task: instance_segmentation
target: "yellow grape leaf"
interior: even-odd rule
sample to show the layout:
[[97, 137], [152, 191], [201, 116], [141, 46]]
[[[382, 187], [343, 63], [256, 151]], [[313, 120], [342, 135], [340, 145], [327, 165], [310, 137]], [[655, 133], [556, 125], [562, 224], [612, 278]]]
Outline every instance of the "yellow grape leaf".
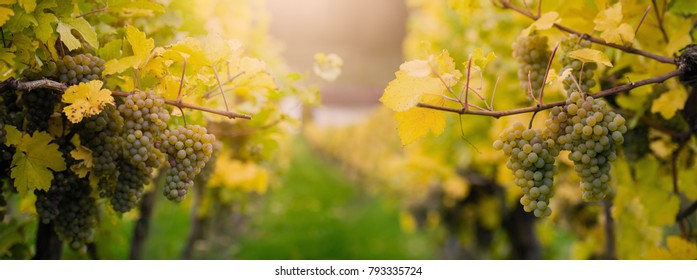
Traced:
[[204, 66], [209, 66], [212, 64], [205, 55], [206, 51], [201, 47], [201, 43], [197, 39], [193, 38], [185, 38], [185, 39], [171, 46], [163, 55], [166, 58], [178, 61], [182, 61], [186, 60], [188, 70], [190, 65]]
[[70, 104], [63, 110], [69, 120], [73, 123], [79, 123], [84, 117], [88, 117], [99, 114], [106, 104], [114, 104], [114, 100], [111, 94], [111, 91], [107, 89], [101, 89], [103, 85], [103, 82], [99, 80], [94, 80], [87, 83], [82, 83], [69, 87], [64, 93], [62, 97], [62, 102]]
[[569, 53], [569, 57], [580, 60], [585, 63], [592, 62], [602, 64], [608, 67], [612, 67], [613, 66], [609, 59], [605, 54], [605, 53], [598, 50], [587, 48], [575, 50]]
[[693, 260], [697, 259], [697, 245], [685, 240], [678, 236], [669, 236], [666, 240], [667, 249], [660, 246], [658, 246], [651, 248], [644, 254], [643, 258], [650, 260]]
[[555, 23], [560, 23], [561, 21], [557, 12], [551, 11], [553, 12], [548, 12], [543, 14], [534, 22], [527, 28], [522, 31], [521, 36], [528, 36], [532, 32], [536, 30], [545, 30], [549, 29], [553, 27]]
[[315, 74], [323, 79], [328, 81], [332, 81], [336, 80], [341, 73], [341, 68], [343, 65], [343, 60], [338, 55], [333, 53], [327, 54], [322, 53], [318, 53], [314, 55], [315, 62], [313, 66], [313, 70]]
[[391, 109], [398, 112], [402, 112], [414, 107], [420, 102], [422, 94], [431, 94], [438, 95], [442, 94], [445, 89], [444, 85], [438, 78], [430, 77], [413, 77], [401, 71], [395, 73], [396, 79], [390, 82], [379, 100], [384, 104]]
[[66, 168], [65, 162], [60, 151], [57, 144], [50, 143], [53, 139], [48, 133], [42, 132], [36, 132], [31, 136], [27, 134], [22, 135], [14, 126], [6, 126], [7, 136], [7, 144], [15, 146], [16, 150], [11, 165], [11, 176], [14, 180], [14, 185], [18, 192], [23, 196], [34, 189], [47, 190], [50, 188], [53, 177], [53, 172], [64, 171]]
[[[415, 107], [404, 111], [395, 113], [394, 120], [398, 122], [397, 128], [402, 144], [406, 146], [407, 145], [422, 137], [426, 136], [429, 132], [434, 136], [438, 136], [444, 132], [446, 123], [445, 120], [445, 113], [441, 111], [425, 108]], [[441, 97], [433, 96], [427, 96], [423, 101], [432, 101], [437, 98], [441, 100]], [[427, 102], [432, 104], [435, 102]]]
[[43, 42], [48, 42], [52, 35], [54, 31], [52, 25], [54, 23], [58, 21], [57, 17], [54, 14], [50, 13], [37, 12], [36, 17], [38, 24], [34, 29], [37, 38]]
[[65, 44], [68, 49], [72, 51], [81, 47], [81, 44], [79, 40], [71, 33], [72, 27], [66, 24], [59, 20], [56, 30], [59, 33], [61, 41]]
[[[83, 38], [89, 45], [95, 48], [99, 48], [99, 43], [96, 32], [89, 22], [83, 18], [63, 18], [60, 22], [76, 30]], [[61, 33], [61, 38], [63, 35]]]
[[149, 56], [151, 52], [154, 48], [154, 38], [147, 39], [145, 33], [132, 26], [126, 26], [126, 35], [127, 39], [131, 46], [135, 57], [139, 58], [139, 63], [145, 62]]
[[557, 23], [561, 22], [561, 19], [559, 19], [559, 15], [557, 12], [551, 11], [553, 12], [548, 12], [541, 15], [532, 25], [538, 30], [544, 30], [552, 28], [555, 23]]
[[71, 157], [79, 162], [72, 165], [71, 170], [81, 178], [84, 178], [91, 169], [93, 165], [92, 151], [87, 148], [83, 146], [78, 146], [74, 150], [70, 152]]
[[139, 69], [149, 60], [150, 55], [154, 48], [154, 39], [146, 37], [145, 33], [132, 26], [126, 26], [126, 38], [131, 47], [134, 54], [135, 55], [121, 58], [115, 58], [110, 60], [105, 63], [105, 67], [103, 71], [103, 75], [108, 75], [120, 73], [130, 68]]
[[414, 60], [403, 63], [400, 67], [400, 70], [410, 76], [420, 78], [429, 76], [431, 73], [431, 68], [428, 61], [424, 60]]
[[449, 86], [453, 86], [459, 79], [463, 75], [456, 69], [454, 61], [447, 50], [442, 50], [440, 54], [435, 57], [432, 54], [429, 58], [429, 62], [433, 72], [441, 77], [445, 82]]
[[614, 5], [604, 10], [599, 12], [594, 20], [595, 25], [594, 30], [603, 31], [610, 29], [616, 28], [620, 25], [623, 18], [622, 9], [622, 4], [623, 3], [619, 2]]
[[10, 17], [14, 15], [14, 11], [11, 9], [4, 7], [0, 7], [0, 27], [2, 27], [7, 21]]
[[138, 58], [134, 56], [130, 56], [119, 59], [114, 59], [110, 60], [105, 63], [105, 67], [102, 75], [109, 75], [113, 74], [120, 73], [130, 68], [137, 68], [140, 62]]
[[683, 87], [678, 86], [664, 93], [658, 98], [653, 101], [651, 108], [651, 113], [659, 113], [666, 119], [671, 119], [675, 115], [676, 111], [683, 109], [688, 96]]
[[472, 56], [472, 63], [474, 67], [472, 68], [476, 69], [480, 71], [486, 67], [489, 63], [495, 59], [496, 59], [496, 56], [494, 52], [489, 52], [485, 57], [481, 48], [477, 48], [473, 51]]
[[19, 5], [28, 13], [33, 13], [36, 8], [37, 5], [36, 0], [19, 0]]
[[605, 10], [599, 12], [594, 21], [595, 25], [594, 30], [601, 31], [600, 37], [607, 42], [623, 45], [630, 43], [634, 40], [634, 31], [630, 24], [622, 23], [623, 16], [622, 11], [622, 3], [619, 2]]

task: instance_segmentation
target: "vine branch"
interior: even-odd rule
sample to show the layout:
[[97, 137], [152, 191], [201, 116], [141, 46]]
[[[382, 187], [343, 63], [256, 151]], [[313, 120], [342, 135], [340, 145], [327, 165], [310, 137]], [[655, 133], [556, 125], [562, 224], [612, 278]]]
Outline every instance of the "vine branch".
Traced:
[[[11, 78], [0, 83], [0, 92], [15, 89], [13, 90], [30, 91], [36, 89], [49, 89], [61, 92], [63, 92], [68, 88], [65, 84], [52, 80], [44, 79], [33, 81], [24, 81]], [[243, 114], [235, 112], [229, 112], [225, 110], [221, 110], [188, 103], [180, 102], [173, 100], [165, 99], [165, 103], [169, 105], [178, 106], [189, 109], [201, 111], [224, 116], [230, 118], [251, 119], [250, 115]], [[112, 95], [124, 97], [128, 96], [131, 93], [120, 91], [112, 91]]]
[[[554, 27], [560, 30], [571, 34], [575, 34], [592, 42], [614, 48], [621, 50], [625, 52], [639, 55], [647, 57], [663, 63], [676, 64], [675, 59], [634, 48], [630, 46], [625, 46], [607, 42], [604, 40], [572, 29], [563, 25], [554, 22]], [[502, 6], [502, 8], [514, 10], [520, 14], [537, 21], [539, 17], [513, 4], [508, 0], [499, 0], [499, 2]]]
[[[550, 109], [557, 106], [565, 105], [565, 101], [560, 101], [556, 102], [515, 109], [502, 111], [480, 110], [467, 110], [464, 108], [451, 108], [435, 105], [423, 103], [418, 103], [417, 107], [432, 109], [466, 115], [464, 114], [475, 115], [488, 116], [497, 118], [505, 116], [534, 112]], [[681, 75], [685, 72], [681, 68], [662, 75], [615, 87], [592, 94], [591, 97], [598, 98], [615, 94], [649, 84], [661, 83], [670, 78]]]

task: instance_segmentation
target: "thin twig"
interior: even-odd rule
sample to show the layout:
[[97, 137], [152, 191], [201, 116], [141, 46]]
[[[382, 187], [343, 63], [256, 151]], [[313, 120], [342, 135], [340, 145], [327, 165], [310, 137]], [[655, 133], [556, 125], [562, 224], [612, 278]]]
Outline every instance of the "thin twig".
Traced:
[[[489, 116], [497, 118], [505, 116], [527, 113], [550, 109], [554, 107], [564, 105], [567, 101], [557, 101], [559, 102], [550, 103], [539, 106], [534, 106], [502, 111], [490, 111], [486, 110], [474, 111], [464, 110], [464, 108], [457, 109], [422, 103], [417, 104], [418, 107], [427, 108], [460, 114]], [[598, 92], [592, 95], [595, 99], [607, 96], [630, 90], [645, 85], [657, 83], [661, 83], [670, 78], [681, 75], [685, 71], [679, 69], [666, 73], [666, 74], [643, 80], [638, 81], [634, 83], [622, 85]]]
[[218, 86], [220, 90], [220, 92], [222, 96], [226, 111], [229, 111], [228, 103], [227, 102], [224, 91], [223, 90], [218, 73], [214, 65], [212, 65], [211, 68], [212, 68], [215, 75]]
[[468, 109], [468, 98], [469, 88], [471, 69], [472, 58], [471, 54], [468, 60], [467, 73], [467, 74], [465, 90], [465, 97], [464, 106], [463, 108], [466, 112]]
[[104, 7], [87, 12], [83, 14], [81, 14], [75, 17], [76, 18], [80, 18], [84, 17], [88, 15], [99, 13], [107, 11], [108, 7], [104, 6], [106, 7]]
[[[558, 41], [550, 57], [544, 76], [542, 85], [540, 90], [538, 103], [539, 105], [543, 105], [543, 95], [546, 84], [546, 82], [552, 63], [557, 51], [559, 46], [559, 42]], [[541, 1], [540, 4], [541, 6]]]
[[[614, 48], [621, 50], [625, 52], [639, 55], [647, 57], [663, 63], [672, 64], [676, 64], [675, 59], [668, 57], [663, 56], [649, 52], [634, 48], [630, 46], [625, 46], [607, 42], [605, 40], [588, 35], [577, 31], [570, 28], [554, 22], [554, 27], [562, 31], [579, 36], [583, 37], [587, 39], [592, 42]], [[504, 9], [511, 9], [521, 14], [534, 20], [536, 20], [539, 18], [528, 11], [514, 5], [508, 0], [499, 0]]]
[[492, 93], [491, 102], [488, 108], [490, 111], [494, 111], [493, 110], [494, 99], [497, 88], [500, 78], [500, 76], [497, 76], [496, 82], [493, 89]]
[[[13, 90], [30, 91], [36, 89], [49, 89], [61, 92], [64, 92], [68, 87], [64, 84], [59, 82], [46, 79], [31, 81], [23, 81], [10, 78], [0, 83], [0, 92], [3, 92], [7, 90]], [[206, 112], [232, 118], [251, 119], [250, 115], [233, 112], [228, 112], [224, 110], [215, 109], [182, 102], [178, 102], [175, 100], [164, 99], [166, 104], [174, 106], [180, 106], [184, 108]], [[112, 95], [117, 96], [124, 97], [128, 96], [131, 92], [116, 91], [112, 91]]]
[[645, 11], [637, 26], [635, 30], [635, 38], [638, 33], [639, 28], [640, 28], [646, 17], [651, 8], [651, 6], [649, 6]]
[[[183, 61], [183, 68], [181, 77], [180, 82], [180, 84], [177, 95], [177, 104], [182, 104], [181, 103], [182, 99], [181, 91], [182, 92], [185, 77], [185, 73], [187, 64], [186, 58], [184, 58]], [[185, 115], [183, 109], [178, 105], [174, 106], [178, 107], [181, 112], [185, 127], [187, 123]]]
[[669, 39], [663, 25], [663, 18], [660, 14], [658, 10], [658, 7], [655, 0], [652, 0], [652, 2], [655, 14], [656, 15], [659, 29], [661, 32], [663, 36], [664, 41], [667, 43], [669, 42]]

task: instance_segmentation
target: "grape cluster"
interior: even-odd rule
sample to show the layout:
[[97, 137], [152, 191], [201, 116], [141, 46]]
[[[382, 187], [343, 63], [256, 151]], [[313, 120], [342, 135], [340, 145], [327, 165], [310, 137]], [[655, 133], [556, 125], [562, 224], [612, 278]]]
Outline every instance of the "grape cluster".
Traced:
[[78, 132], [83, 145], [92, 151], [93, 164], [92, 171], [102, 181], [107, 181], [111, 179], [115, 179], [117, 174], [117, 160], [120, 156], [121, 152], [122, 142], [121, 134], [124, 121], [114, 106], [109, 104], [97, 115], [84, 120], [82, 123], [83, 127]]
[[43, 75], [50, 77], [56, 77], [57, 81], [67, 84], [77, 84], [81, 82], [88, 82], [92, 80], [99, 80], [104, 69], [105, 61], [94, 55], [89, 53], [84, 54], [78, 54], [74, 56], [68, 55], [63, 56], [63, 58], [56, 61], [55, 62], [51, 61], [45, 64], [42, 70]]
[[564, 107], [556, 107], [551, 110], [550, 117], [546, 122], [546, 126], [555, 142], [565, 150], [570, 151], [569, 159], [573, 161], [575, 170], [580, 177], [584, 201], [597, 201], [605, 197], [609, 190], [610, 170], [611, 164], [616, 158], [616, 146], [622, 144], [624, 140], [623, 135], [627, 130], [624, 119], [621, 115], [607, 109], [606, 103], [602, 100], [597, 100], [590, 96], [584, 97], [580, 92], [573, 92]]
[[25, 121], [24, 126], [27, 132], [32, 133], [36, 131], [44, 131], [48, 129], [48, 121], [54, 111], [54, 107], [59, 100], [58, 96], [53, 94], [50, 90], [35, 90], [25, 93], [20, 97], [23, 105], [23, 114], [25, 117]]
[[216, 138], [211, 134], [207, 134], [206, 128], [196, 125], [188, 125], [184, 126], [180, 126], [175, 129], [166, 131], [164, 140], [161, 146], [162, 150], [168, 154], [171, 167], [166, 174], [166, 182], [164, 191], [164, 195], [170, 200], [179, 201], [183, 200], [188, 191], [193, 185], [194, 178], [199, 174], [211, 157], [213, 152], [213, 144]]
[[167, 123], [170, 118], [169, 112], [162, 106], [166, 103], [163, 98], [156, 96], [151, 92], [136, 91], [126, 97], [124, 103], [118, 106], [118, 110], [124, 119], [124, 126], [122, 134], [123, 140], [123, 157], [137, 167], [151, 173], [152, 169], [158, 167], [164, 162], [165, 158], [164, 154], [156, 147], [156, 143], [160, 142], [163, 134], [167, 127]]
[[38, 189], [34, 191], [36, 198], [35, 207], [40, 219], [44, 223], [49, 223], [54, 220], [60, 214], [59, 206], [66, 194], [74, 190], [78, 184], [79, 179], [75, 174], [70, 171], [55, 172], [49, 191], [39, 190]]
[[597, 63], [587, 63], [583, 64], [583, 62], [579, 60], [571, 58], [568, 54], [573, 51], [584, 48], [590, 48], [592, 42], [585, 40], [581, 40], [577, 35], [573, 34], [568, 38], [562, 40], [561, 45], [564, 55], [560, 56], [559, 60], [563, 66], [562, 70], [571, 69], [571, 76], [566, 77], [563, 82], [563, 85], [568, 94], [581, 89], [582, 92], [589, 93], [591, 88], [592, 88], [597, 84], [593, 78], [594, 72], [597, 68]]
[[138, 168], [129, 162], [121, 160], [119, 163], [119, 168], [118, 179], [115, 184], [113, 191], [110, 195], [110, 200], [112, 207], [115, 211], [124, 213], [129, 211], [135, 207], [142, 196], [145, 184], [147, 183], [150, 178], [150, 173], [143, 169]]
[[67, 242], [71, 248], [76, 250], [84, 248], [86, 244], [92, 242], [93, 238], [93, 230], [97, 223], [96, 215], [97, 211], [96, 199], [91, 194], [91, 188], [87, 179], [79, 179], [71, 191], [65, 193], [58, 206], [59, 215], [54, 218], [56, 232], [63, 241]]
[[530, 88], [534, 94], [538, 94], [543, 85], [547, 67], [551, 54], [547, 44], [548, 40], [546, 36], [532, 35], [528, 36], [520, 36], [513, 44], [513, 56], [520, 65], [518, 72], [518, 77], [524, 90], [527, 92]]
[[526, 129], [520, 122], [516, 122], [512, 127], [505, 130], [500, 134], [499, 139], [494, 142], [494, 148], [498, 150], [502, 150], [509, 158], [507, 162], [507, 168], [511, 170], [515, 177], [515, 183], [523, 190], [523, 196], [520, 200], [526, 212], [533, 212], [536, 217], [550, 216], [552, 211], [549, 206], [550, 200], [553, 194], [553, 177], [556, 171], [555, 161], [555, 157], [559, 154], [559, 150], [555, 147], [555, 143], [550, 139], [545, 137], [540, 129]]

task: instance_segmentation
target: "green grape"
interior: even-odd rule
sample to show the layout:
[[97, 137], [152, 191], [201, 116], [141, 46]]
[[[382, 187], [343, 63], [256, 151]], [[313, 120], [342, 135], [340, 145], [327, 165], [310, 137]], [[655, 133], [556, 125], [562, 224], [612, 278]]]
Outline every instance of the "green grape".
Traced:
[[547, 44], [548, 40], [546, 36], [532, 35], [528, 36], [520, 36], [513, 44], [513, 56], [520, 65], [518, 72], [518, 77], [525, 92], [532, 88], [532, 94], [538, 94], [540, 90], [543, 86], [544, 78], [551, 54]]
[[175, 129], [166, 131], [164, 140], [161, 144], [161, 149], [168, 154], [171, 167], [166, 174], [166, 180], [164, 194], [168, 199], [175, 201], [181, 201], [193, 185], [193, 181], [205, 166], [212, 156], [215, 137], [211, 134], [207, 134], [206, 128], [196, 125], [188, 125], [184, 126], [180, 126]]
[[124, 126], [122, 131], [123, 143], [122, 153], [124, 158], [137, 167], [151, 173], [152, 169], [159, 167], [165, 160], [164, 154], [156, 147], [156, 143], [160, 142], [167, 127], [167, 123], [170, 118], [169, 112], [163, 107], [165, 103], [164, 99], [155, 95], [151, 92], [136, 91], [126, 97], [124, 103], [118, 106], [118, 110], [124, 119]]
[[[46, 76], [55, 76], [59, 82], [70, 84], [77, 84], [81, 82], [88, 82], [92, 80], [99, 80], [104, 69], [105, 61], [94, 55], [89, 53], [85, 54], [78, 54], [74, 56], [67, 55], [55, 62], [49, 62], [44, 67], [43, 72]], [[54, 73], [52, 75], [46, 75], [46, 74]]]
[[118, 179], [115, 186], [110, 200], [112, 207], [115, 211], [124, 213], [129, 211], [135, 207], [142, 197], [144, 186], [150, 179], [150, 173], [138, 168], [130, 163], [123, 160], [119, 162]]
[[[552, 141], [549, 141], [540, 129], [526, 129], [521, 123], [515, 122], [512, 127], [508, 128], [502, 132], [499, 139], [494, 142], [494, 148], [498, 150], [503, 150], [508, 157], [507, 166], [514, 174], [516, 184], [523, 190], [523, 197], [519, 200], [526, 212], [531, 212], [538, 217], [550, 216], [552, 211], [549, 205], [550, 199], [553, 194], [552, 190], [554, 173], [556, 172], [555, 159], [559, 152]], [[515, 146], [517, 148], [507, 149], [505, 147]]]
[[101, 197], [110, 197], [117, 180], [117, 161], [120, 157], [123, 143], [121, 136], [124, 121], [120, 114], [113, 105], [106, 105], [100, 114], [83, 120], [81, 129], [77, 130], [83, 145], [92, 151], [93, 164], [92, 171], [99, 179], [99, 192]]
[[[48, 129], [48, 121], [54, 111], [54, 107], [59, 100], [58, 96], [53, 94], [50, 90], [33, 90], [23, 94], [21, 99], [25, 118], [24, 127], [28, 133], [32, 133], [36, 131], [44, 131]], [[18, 128], [22, 129], [22, 125]]]
[[[570, 151], [568, 158], [574, 162], [574, 168], [581, 179], [581, 186], [583, 193], [583, 199], [587, 201], [597, 201], [605, 197], [610, 190], [609, 185], [611, 162], [616, 159], [616, 146], [624, 143], [623, 132], [626, 132], [625, 119], [620, 115], [607, 109], [606, 103], [589, 96], [585, 98], [577, 91], [571, 91], [566, 106], [556, 108], [550, 111], [550, 119], [546, 122], [547, 134], [559, 144], [563, 150]], [[562, 114], [573, 116], [572, 118], [561, 118]], [[583, 110], [584, 114], [578, 114]]]

